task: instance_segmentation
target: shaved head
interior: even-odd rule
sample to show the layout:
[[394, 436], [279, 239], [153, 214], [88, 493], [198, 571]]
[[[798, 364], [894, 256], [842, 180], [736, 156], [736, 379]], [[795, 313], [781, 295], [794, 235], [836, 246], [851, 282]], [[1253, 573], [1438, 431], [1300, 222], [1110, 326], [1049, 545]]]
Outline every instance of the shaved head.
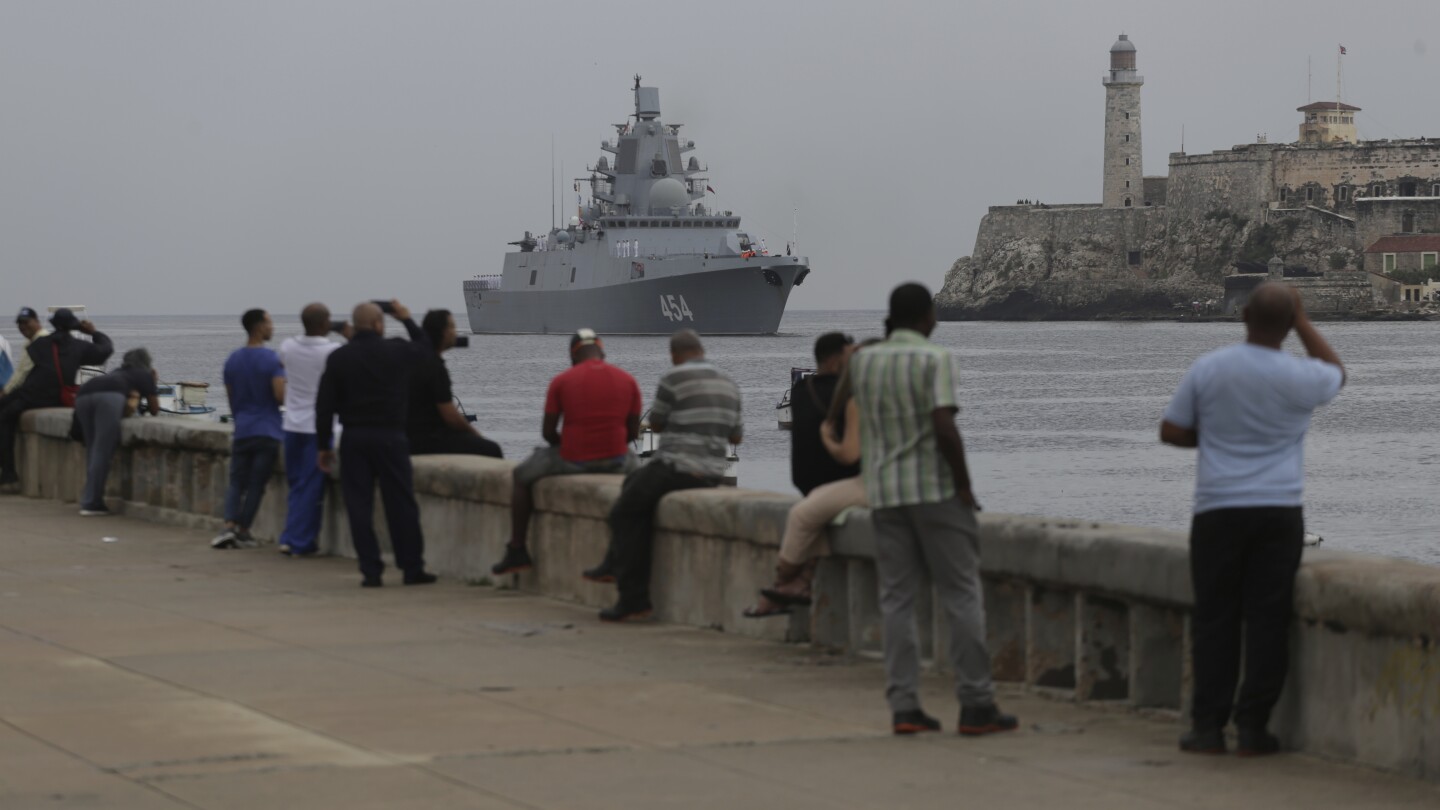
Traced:
[[325, 336], [329, 333], [330, 312], [324, 304], [318, 303], [313, 303], [306, 306], [301, 313], [301, 320], [307, 336]]
[[683, 329], [674, 333], [670, 341], [670, 349], [673, 355], [703, 353], [703, 347], [699, 335], [692, 329]]
[[1294, 324], [1296, 316], [1295, 295], [1291, 288], [1281, 283], [1267, 282], [1257, 287], [1251, 294], [1243, 313], [1244, 321], [1251, 335], [1270, 343], [1282, 342]]
[[355, 306], [352, 315], [352, 325], [354, 329], [383, 333], [384, 329], [384, 314], [378, 306], [370, 302], [364, 302]]

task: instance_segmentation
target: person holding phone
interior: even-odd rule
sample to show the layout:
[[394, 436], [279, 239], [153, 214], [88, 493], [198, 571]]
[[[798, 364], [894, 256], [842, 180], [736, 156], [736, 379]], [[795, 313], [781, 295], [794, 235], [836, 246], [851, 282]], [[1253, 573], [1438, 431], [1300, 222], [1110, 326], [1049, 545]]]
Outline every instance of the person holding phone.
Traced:
[[457, 330], [453, 314], [445, 308], [427, 311], [420, 325], [432, 350], [422, 353], [411, 375], [410, 392], [406, 429], [412, 455], [448, 454], [480, 455], [495, 458], [503, 458], [499, 444], [481, 435], [454, 403], [451, 380], [443, 357], [444, 353], [458, 344]]
[[286, 522], [279, 540], [279, 551], [286, 556], [306, 557], [316, 553], [323, 508], [325, 475], [319, 468], [315, 424], [316, 398], [328, 356], [342, 345], [329, 339], [329, 332], [335, 332], [348, 339], [352, 332], [347, 321], [332, 321], [328, 308], [322, 302], [306, 305], [300, 316], [305, 334], [283, 340], [278, 353], [286, 374], [283, 422], [285, 468], [289, 489]]

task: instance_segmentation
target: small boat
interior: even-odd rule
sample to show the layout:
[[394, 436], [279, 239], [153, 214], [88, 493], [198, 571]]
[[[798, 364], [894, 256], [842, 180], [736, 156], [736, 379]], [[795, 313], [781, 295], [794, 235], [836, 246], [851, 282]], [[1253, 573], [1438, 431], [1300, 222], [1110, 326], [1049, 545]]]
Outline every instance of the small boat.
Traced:
[[[640, 432], [632, 447], [637, 456], [643, 462], [651, 458], [658, 448], [659, 440], [658, 434], [649, 428], [648, 421], [649, 413], [647, 410], [641, 419]], [[730, 444], [727, 455], [728, 467], [719, 485], [733, 487], [738, 486], [738, 470], [739, 462], [738, 449], [735, 444]]]
[[161, 414], [190, 418], [213, 419], [217, 409], [206, 404], [209, 383], [200, 382], [179, 382], [157, 384], [157, 397]]
[[776, 405], [778, 427], [782, 430], [791, 430], [793, 426], [793, 419], [791, 405], [791, 392], [796, 384], [805, 378], [816, 374], [816, 369], [791, 367], [791, 384], [783, 393], [781, 398]]

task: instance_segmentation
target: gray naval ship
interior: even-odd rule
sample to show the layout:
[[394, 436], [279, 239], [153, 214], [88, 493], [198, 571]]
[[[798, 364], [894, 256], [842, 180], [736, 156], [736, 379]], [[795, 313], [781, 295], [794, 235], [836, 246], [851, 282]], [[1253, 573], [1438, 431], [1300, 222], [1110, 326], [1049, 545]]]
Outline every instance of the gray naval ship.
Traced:
[[769, 255], [762, 242], [742, 230], [740, 216], [705, 206], [708, 181], [695, 156], [684, 157], [696, 144], [679, 136], [682, 125], [660, 121], [659, 88], [641, 86], [637, 75], [634, 88], [635, 114], [617, 129], [616, 140], [601, 142], [602, 155], [580, 183], [589, 183], [590, 204], [580, 206], [567, 225], [510, 243], [519, 249], [506, 254], [502, 274], [477, 276], [462, 283], [472, 332], [479, 334], [567, 333], [586, 326], [605, 334], [668, 334], [685, 327], [709, 335], [760, 335], [776, 333], [790, 293], [810, 272], [806, 257]]

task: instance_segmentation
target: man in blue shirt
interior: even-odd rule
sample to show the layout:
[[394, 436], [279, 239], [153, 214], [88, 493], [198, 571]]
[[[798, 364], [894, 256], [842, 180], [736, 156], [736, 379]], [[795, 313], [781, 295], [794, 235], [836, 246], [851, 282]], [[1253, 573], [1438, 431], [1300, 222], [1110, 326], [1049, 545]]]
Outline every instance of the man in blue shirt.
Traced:
[[224, 378], [234, 429], [227, 495], [225, 501], [225, 530], [211, 541], [212, 548], [227, 549], [256, 546], [249, 532], [274, 468], [284, 436], [280, 407], [285, 395], [285, 371], [276, 353], [264, 345], [273, 336], [273, 324], [267, 312], [260, 309], [252, 309], [244, 313], [241, 321], [248, 337], [246, 346], [233, 352], [224, 366]]
[[[1237, 752], [1244, 757], [1275, 753], [1281, 744], [1266, 728], [1285, 681], [1294, 578], [1300, 562], [1304, 531], [1302, 508], [1304, 437], [1315, 409], [1336, 397], [1346, 377], [1340, 359], [1306, 316], [1297, 289], [1270, 282], [1255, 289], [1244, 311], [1247, 341], [1204, 355], [1190, 367], [1164, 414], [1159, 436], [1164, 443], [1199, 450], [1190, 550], [1193, 591], [1192, 640], [1194, 687], [1191, 730], [1181, 737], [1180, 749], [1195, 753], [1225, 753], [1224, 729], [1233, 715], [1237, 730]], [[1287, 354], [1281, 347], [1293, 327], [1310, 359]], [[1243, 649], [1244, 681], [1236, 695]]]

